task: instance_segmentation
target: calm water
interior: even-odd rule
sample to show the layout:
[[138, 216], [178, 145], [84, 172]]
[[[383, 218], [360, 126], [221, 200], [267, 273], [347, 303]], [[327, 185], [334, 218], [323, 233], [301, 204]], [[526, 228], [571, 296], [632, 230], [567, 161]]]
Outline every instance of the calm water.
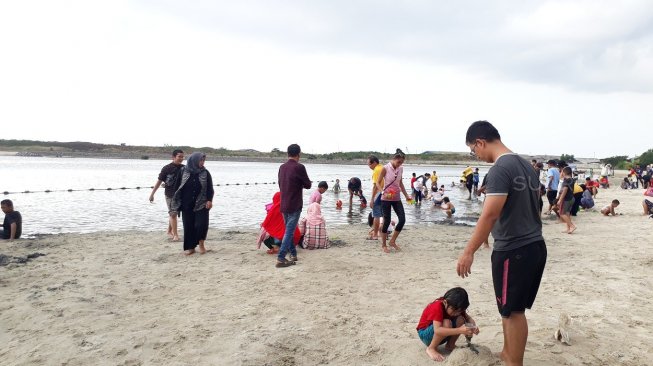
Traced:
[[[160, 170], [169, 161], [157, 160], [91, 159], [0, 156], [0, 197], [12, 199], [15, 207], [24, 216], [23, 233], [26, 235], [113, 230], [165, 230], [167, 219], [163, 188], [158, 189], [153, 205], [147, 200]], [[276, 182], [279, 163], [227, 162], [206, 161], [206, 168], [211, 172], [215, 186], [214, 207], [211, 211], [210, 224], [212, 228], [258, 228], [265, 215], [264, 207], [278, 189]], [[338, 194], [328, 191], [323, 196], [323, 213], [329, 226], [342, 225], [366, 225], [369, 208], [360, 209], [356, 196], [351, 210], [348, 205], [347, 180], [355, 175], [363, 179], [363, 189], [368, 199], [371, 192], [371, 170], [365, 165], [311, 164], [303, 160], [312, 181], [326, 180], [331, 188], [337, 177], [345, 191]], [[411, 172], [421, 174], [437, 170], [440, 184], [445, 184], [449, 196], [457, 209], [455, 223], [474, 224], [473, 218], [480, 210], [480, 202], [466, 200], [467, 190], [448, 187], [452, 181], [457, 181], [464, 167], [417, 165], [406, 164], [404, 170], [404, 185], [409, 188]], [[445, 215], [429, 203], [425, 203], [420, 207], [405, 204], [408, 225], [445, 221]], [[314, 188], [305, 191], [305, 207], [311, 192], [318, 187], [314, 182]], [[343, 210], [335, 210], [337, 199], [343, 200]], [[481, 178], [488, 170], [481, 167]]]

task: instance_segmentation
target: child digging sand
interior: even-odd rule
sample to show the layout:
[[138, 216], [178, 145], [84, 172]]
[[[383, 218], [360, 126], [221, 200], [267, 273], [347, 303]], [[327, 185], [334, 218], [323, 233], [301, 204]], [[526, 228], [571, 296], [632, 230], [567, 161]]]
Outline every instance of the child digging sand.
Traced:
[[427, 347], [426, 352], [431, 359], [437, 361], [444, 361], [444, 356], [438, 352], [437, 347], [446, 343], [445, 350], [452, 351], [458, 338], [461, 334], [470, 337], [474, 334], [480, 333], [478, 327], [467, 327], [465, 323], [477, 324], [470, 316], [466, 314], [466, 310], [470, 304], [466, 290], [460, 287], [456, 287], [449, 290], [441, 297], [431, 303], [424, 309], [417, 327], [417, 331], [420, 339]]
[[614, 216], [618, 215], [615, 212], [615, 208], [621, 203], [616, 199], [614, 199], [611, 203], [611, 204], [604, 207], [601, 211], [602, 214], [606, 216], [610, 216], [610, 215]]

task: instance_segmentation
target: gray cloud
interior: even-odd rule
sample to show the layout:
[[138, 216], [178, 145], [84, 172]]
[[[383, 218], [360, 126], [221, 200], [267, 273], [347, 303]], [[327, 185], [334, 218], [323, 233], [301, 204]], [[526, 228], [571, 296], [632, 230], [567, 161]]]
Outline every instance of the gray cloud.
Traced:
[[140, 1], [141, 6], [176, 16], [199, 27], [275, 43], [281, 46], [306, 52], [350, 53], [405, 59], [435, 65], [459, 67], [472, 74], [478, 73], [504, 79], [562, 86], [566, 88], [594, 92], [653, 92], [653, 9], [647, 1], [507, 1], [495, 2], [479, 1], [445, 2], [420, 1], [400, 2], [323, 0], [306, 2], [241, 0], [237, 2], [204, 0], [191, 2], [169, 1]]

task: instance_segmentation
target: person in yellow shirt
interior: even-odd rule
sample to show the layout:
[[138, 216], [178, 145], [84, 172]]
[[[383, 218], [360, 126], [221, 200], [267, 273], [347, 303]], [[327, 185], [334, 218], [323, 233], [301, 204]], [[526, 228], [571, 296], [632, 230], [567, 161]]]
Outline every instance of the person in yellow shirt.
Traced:
[[432, 175], [431, 176], [431, 188], [432, 192], [436, 192], [438, 189], [438, 177], [435, 170], [434, 170]]
[[367, 163], [369, 168], [373, 170], [372, 177], [373, 186], [370, 207], [372, 210], [373, 224], [371, 229], [367, 238], [369, 240], [377, 240], [378, 238], [380, 226], [380, 220], [383, 215], [381, 201], [381, 194], [383, 189], [384, 183], [382, 178], [380, 186], [376, 183], [380, 175], [383, 168], [378, 159], [375, 155], [369, 155]]

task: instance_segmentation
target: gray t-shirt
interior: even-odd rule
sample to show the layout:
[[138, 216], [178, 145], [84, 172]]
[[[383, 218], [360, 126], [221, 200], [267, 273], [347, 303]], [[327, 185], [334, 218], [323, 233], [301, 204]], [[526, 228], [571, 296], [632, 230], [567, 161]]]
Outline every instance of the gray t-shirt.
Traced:
[[543, 240], [542, 231], [542, 224], [539, 211], [540, 185], [539, 177], [529, 162], [515, 154], [506, 154], [499, 157], [487, 175], [487, 196], [496, 195], [507, 195], [507, 199], [500, 215], [492, 230], [492, 235], [495, 241], [493, 250], [500, 251], [508, 251]]

